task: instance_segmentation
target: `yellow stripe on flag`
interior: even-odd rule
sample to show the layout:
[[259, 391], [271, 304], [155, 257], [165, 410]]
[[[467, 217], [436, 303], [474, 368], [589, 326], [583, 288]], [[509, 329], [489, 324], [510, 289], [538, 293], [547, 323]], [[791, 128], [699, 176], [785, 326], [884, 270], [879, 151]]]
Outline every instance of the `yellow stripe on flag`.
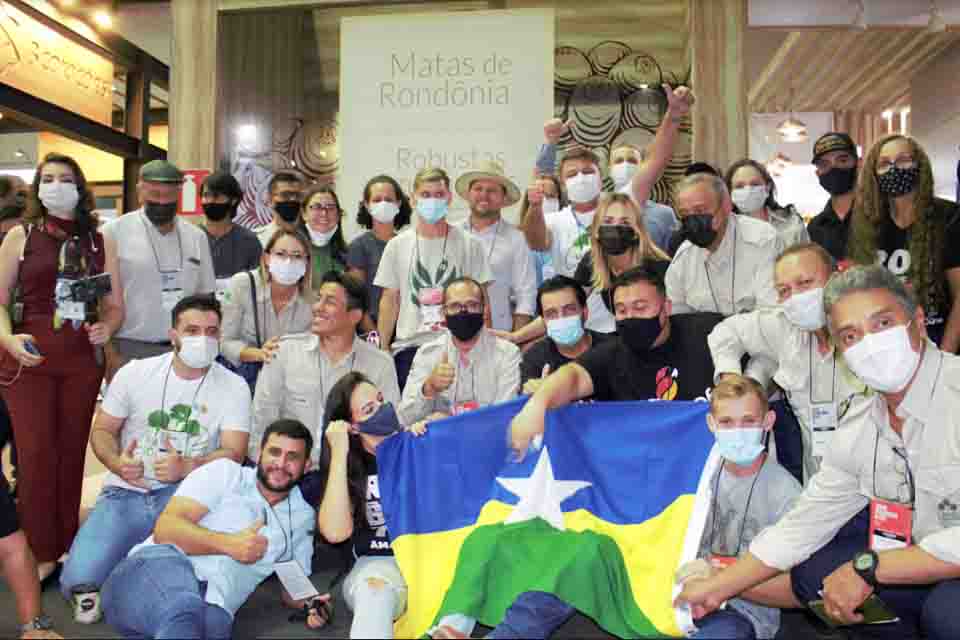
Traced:
[[[678, 637], [683, 635], [677, 625], [671, 604], [674, 584], [674, 574], [679, 562], [695, 499], [694, 495], [682, 495], [657, 516], [640, 524], [620, 525], [605, 521], [584, 510], [564, 513], [564, 524], [568, 530], [580, 532], [588, 529], [609, 536], [618, 544], [626, 564], [635, 601], [650, 621], [664, 634]], [[393, 549], [408, 587], [408, 610], [395, 624], [395, 637], [408, 638], [421, 636], [434, 621], [445, 594], [453, 580], [461, 546], [466, 538], [479, 526], [500, 523], [508, 517], [515, 506], [492, 500], [483, 507], [476, 525], [438, 533], [400, 536], [393, 543]], [[663, 604], [655, 607], [648, 606], [652, 602]]]

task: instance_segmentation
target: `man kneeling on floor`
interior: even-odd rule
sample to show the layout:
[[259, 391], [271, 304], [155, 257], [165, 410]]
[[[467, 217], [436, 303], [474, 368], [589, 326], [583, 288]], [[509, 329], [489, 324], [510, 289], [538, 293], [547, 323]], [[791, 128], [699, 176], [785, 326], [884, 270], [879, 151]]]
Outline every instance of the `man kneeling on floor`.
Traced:
[[247, 468], [224, 458], [201, 467], [184, 480], [158, 520], [153, 535], [137, 547], [112, 571], [101, 591], [106, 621], [128, 638], [231, 638], [234, 614], [261, 583], [275, 571], [277, 564], [295, 561], [303, 571], [310, 571], [313, 552], [312, 532], [316, 527], [316, 511], [304, 500], [297, 485], [306, 469], [313, 436], [300, 422], [280, 419], [264, 432], [257, 469]]

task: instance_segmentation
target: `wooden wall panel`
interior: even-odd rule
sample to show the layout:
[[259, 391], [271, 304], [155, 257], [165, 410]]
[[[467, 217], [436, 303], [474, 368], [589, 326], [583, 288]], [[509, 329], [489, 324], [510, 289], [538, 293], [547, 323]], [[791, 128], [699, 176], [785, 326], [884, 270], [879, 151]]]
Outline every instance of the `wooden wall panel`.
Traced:
[[216, 142], [217, 49], [217, 3], [192, 0], [172, 0], [173, 25], [171, 79], [169, 113], [170, 122], [169, 159], [182, 168], [208, 168], [214, 166]]

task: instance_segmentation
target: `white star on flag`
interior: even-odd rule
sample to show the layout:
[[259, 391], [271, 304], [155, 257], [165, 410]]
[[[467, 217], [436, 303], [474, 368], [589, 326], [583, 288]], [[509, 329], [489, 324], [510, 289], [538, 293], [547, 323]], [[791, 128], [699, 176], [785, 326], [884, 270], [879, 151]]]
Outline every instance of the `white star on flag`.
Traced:
[[563, 522], [561, 506], [562, 502], [581, 489], [591, 486], [591, 483], [584, 481], [556, 480], [553, 471], [548, 451], [545, 446], [530, 478], [497, 478], [498, 482], [506, 489], [521, 498], [504, 523], [508, 524], [526, 521], [539, 516], [558, 530], [566, 530]]

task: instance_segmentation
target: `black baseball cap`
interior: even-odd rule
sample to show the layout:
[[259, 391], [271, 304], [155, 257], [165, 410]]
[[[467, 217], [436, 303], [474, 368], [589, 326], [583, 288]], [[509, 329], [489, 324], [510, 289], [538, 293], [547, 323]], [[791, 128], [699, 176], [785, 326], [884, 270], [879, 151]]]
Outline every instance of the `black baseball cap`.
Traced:
[[811, 162], [814, 163], [824, 154], [835, 151], [845, 151], [851, 154], [854, 158], [858, 158], [857, 146], [848, 134], [841, 132], [829, 132], [820, 137], [815, 144], [813, 158]]

